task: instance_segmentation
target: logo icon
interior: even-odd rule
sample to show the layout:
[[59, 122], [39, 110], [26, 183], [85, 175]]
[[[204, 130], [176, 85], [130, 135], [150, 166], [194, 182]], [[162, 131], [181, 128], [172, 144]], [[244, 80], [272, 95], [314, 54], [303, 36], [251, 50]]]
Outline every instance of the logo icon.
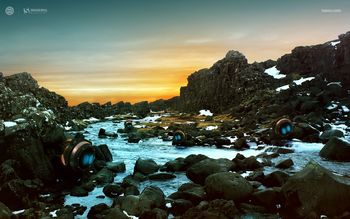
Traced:
[[25, 14], [26, 14], [30, 13], [30, 9], [28, 8], [23, 8], [24, 15]]
[[15, 12], [14, 8], [11, 6], [9, 6], [5, 8], [5, 14], [10, 16], [14, 14]]

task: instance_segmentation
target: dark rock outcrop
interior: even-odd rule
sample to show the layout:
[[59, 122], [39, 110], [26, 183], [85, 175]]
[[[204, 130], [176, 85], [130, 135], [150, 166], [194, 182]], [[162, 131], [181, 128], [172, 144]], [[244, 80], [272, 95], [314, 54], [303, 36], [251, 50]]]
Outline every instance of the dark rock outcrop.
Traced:
[[330, 160], [339, 161], [350, 161], [350, 143], [344, 140], [337, 137], [332, 137], [321, 150], [319, 154], [320, 154], [320, 156]]
[[285, 200], [284, 210], [287, 218], [305, 218], [312, 215], [319, 218], [322, 215], [327, 215], [327, 217], [333, 217], [340, 216], [345, 212], [350, 210], [350, 182], [348, 178], [335, 175], [318, 164], [314, 162], [310, 162], [299, 172], [289, 178], [282, 188], [282, 192]]

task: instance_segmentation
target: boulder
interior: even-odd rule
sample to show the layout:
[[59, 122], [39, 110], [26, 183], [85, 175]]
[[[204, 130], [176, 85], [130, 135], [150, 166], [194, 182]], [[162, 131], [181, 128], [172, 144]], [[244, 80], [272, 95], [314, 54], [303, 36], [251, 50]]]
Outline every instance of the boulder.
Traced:
[[10, 219], [12, 215], [12, 211], [4, 204], [1, 201], [0, 203], [0, 218], [5, 219]]
[[134, 173], [139, 172], [146, 175], [154, 173], [158, 171], [159, 167], [155, 161], [151, 159], [143, 159], [139, 158], [136, 162], [134, 169]]
[[156, 173], [148, 175], [148, 179], [158, 181], [168, 180], [176, 178], [176, 175], [169, 173]]
[[286, 169], [289, 168], [294, 165], [294, 164], [293, 160], [289, 158], [289, 159], [282, 160], [277, 163], [276, 163], [275, 167], [282, 169]]
[[321, 150], [319, 154], [320, 154], [321, 157], [331, 160], [338, 161], [350, 161], [350, 143], [345, 140], [342, 139], [337, 137], [332, 137]]
[[231, 200], [229, 200], [217, 199], [209, 202], [202, 202], [195, 207], [189, 209], [182, 217], [182, 218], [191, 219], [197, 219], [201, 218], [206, 219], [212, 219], [216, 218], [225, 219], [234, 219], [238, 217], [239, 212], [235, 205], [235, 203]]
[[283, 197], [281, 193], [281, 188], [279, 187], [275, 187], [273, 188], [269, 188], [259, 191], [253, 193], [251, 197], [252, 203], [262, 206], [266, 208], [271, 211], [276, 211], [277, 209], [277, 205], [279, 205], [283, 204]]
[[344, 212], [349, 212], [350, 206], [350, 181], [348, 178], [336, 175], [332, 173], [315, 162], [309, 162], [304, 168], [304, 169], [291, 176], [288, 180], [282, 187], [282, 193], [285, 200], [285, 204], [283, 207], [286, 215], [296, 218], [305, 218], [311, 215], [313, 215], [319, 219], [322, 214], [332, 218], [337, 216], [341, 216]]
[[239, 174], [230, 172], [223, 172], [217, 173], [211, 175], [206, 178], [205, 183], [205, 188], [207, 195], [209, 199], [215, 199], [219, 198], [221, 199], [232, 200], [236, 202], [242, 201], [249, 196], [253, 192], [253, 188], [250, 183]]
[[164, 210], [159, 208], [155, 208], [151, 210], [148, 210], [142, 213], [139, 217], [139, 219], [167, 219], [168, 217], [167, 212]]
[[287, 180], [289, 176], [287, 173], [280, 171], [277, 170], [265, 176], [262, 182], [264, 186], [269, 187], [281, 187]]
[[118, 197], [120, 195], [124, 193], [125, 189], [119, 184], [110, 184], [106, 185], [103, 189], [103, 192], [107, 197], [112, 198]]
[[231, 160], [225, 159], [214, 159], [208, 158], [197, 163], [188, 168], [186, 172], [186, 176], [195, 183], [201, 184], [203, 185], [205, 180], [209, 175], [220, 172], [226, 172], [232, 169], [233, 164]]
[[124, 171], [126, 171], [126, 167], [124, 162], [107, 162], [106, 164], [106, 168], [116, 173], [126, 172]]
[[186, 165], [184, 160], [186, 160], [183, 158], [177, 158], [174, 160], [168, 161], [168, 162], [164, 164], [164, 165], [161, 169], [165, 170], [166, 171], [171, 172], [184, 171]]
[[329, 129], [331, 130], [326, 130], [320, 135], [320, 139], [323, 141], [327, 141], [331, 139], [333, 137], [337, 137], [341, 138], [345, 136], [344, 135], [343, 131], [342, 131], [338, 129]]

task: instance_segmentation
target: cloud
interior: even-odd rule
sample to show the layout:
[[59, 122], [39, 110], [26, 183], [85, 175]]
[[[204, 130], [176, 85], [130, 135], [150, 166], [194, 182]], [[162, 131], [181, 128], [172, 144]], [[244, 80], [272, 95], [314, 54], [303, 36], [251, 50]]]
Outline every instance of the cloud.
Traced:
[[196, 38], [192, 39], [189, 39], [185, 40], [185, 43], [188, 44], [204, 44], [209, 43], [214, 41], [213, 39], [207, 38]]

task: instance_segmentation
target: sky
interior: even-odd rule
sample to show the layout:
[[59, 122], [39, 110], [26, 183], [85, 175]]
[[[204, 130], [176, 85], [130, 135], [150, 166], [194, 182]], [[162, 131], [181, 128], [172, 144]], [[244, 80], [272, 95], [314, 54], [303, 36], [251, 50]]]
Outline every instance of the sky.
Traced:
[[[143, 100], [153, 101], [162, 98], [167, 99], [179, 94], [179, 88], [186, 85], [188, 76], [199, 69], [211, 67], [213, 63], [224, 57], [228, 50], [237, 50], [243, 53], [250, 62], [275, 59], [291, 51], [297, 45], [312, 45], [336, 39], [339, 34], [350, 31], [350, 0], [292, 0], [288, 1], [272, 0], [152, 0], [99, 0], [0, 0], [0, 71], [7, 75], [22, 72], [29, 72], [43, 86], [62, 95], [73, 105], [86, 101], [104, 103], [108, 101], [117, 102], [122, 100], [134, 103]], [[9, 6], [14, 7], [14, 15], [7, 15], [4, 10]], [[24, 9], [34, 9], [30, 14], [24, 14]], [[44, 9], [43, 13], [33, 14], [36, 9]]]

